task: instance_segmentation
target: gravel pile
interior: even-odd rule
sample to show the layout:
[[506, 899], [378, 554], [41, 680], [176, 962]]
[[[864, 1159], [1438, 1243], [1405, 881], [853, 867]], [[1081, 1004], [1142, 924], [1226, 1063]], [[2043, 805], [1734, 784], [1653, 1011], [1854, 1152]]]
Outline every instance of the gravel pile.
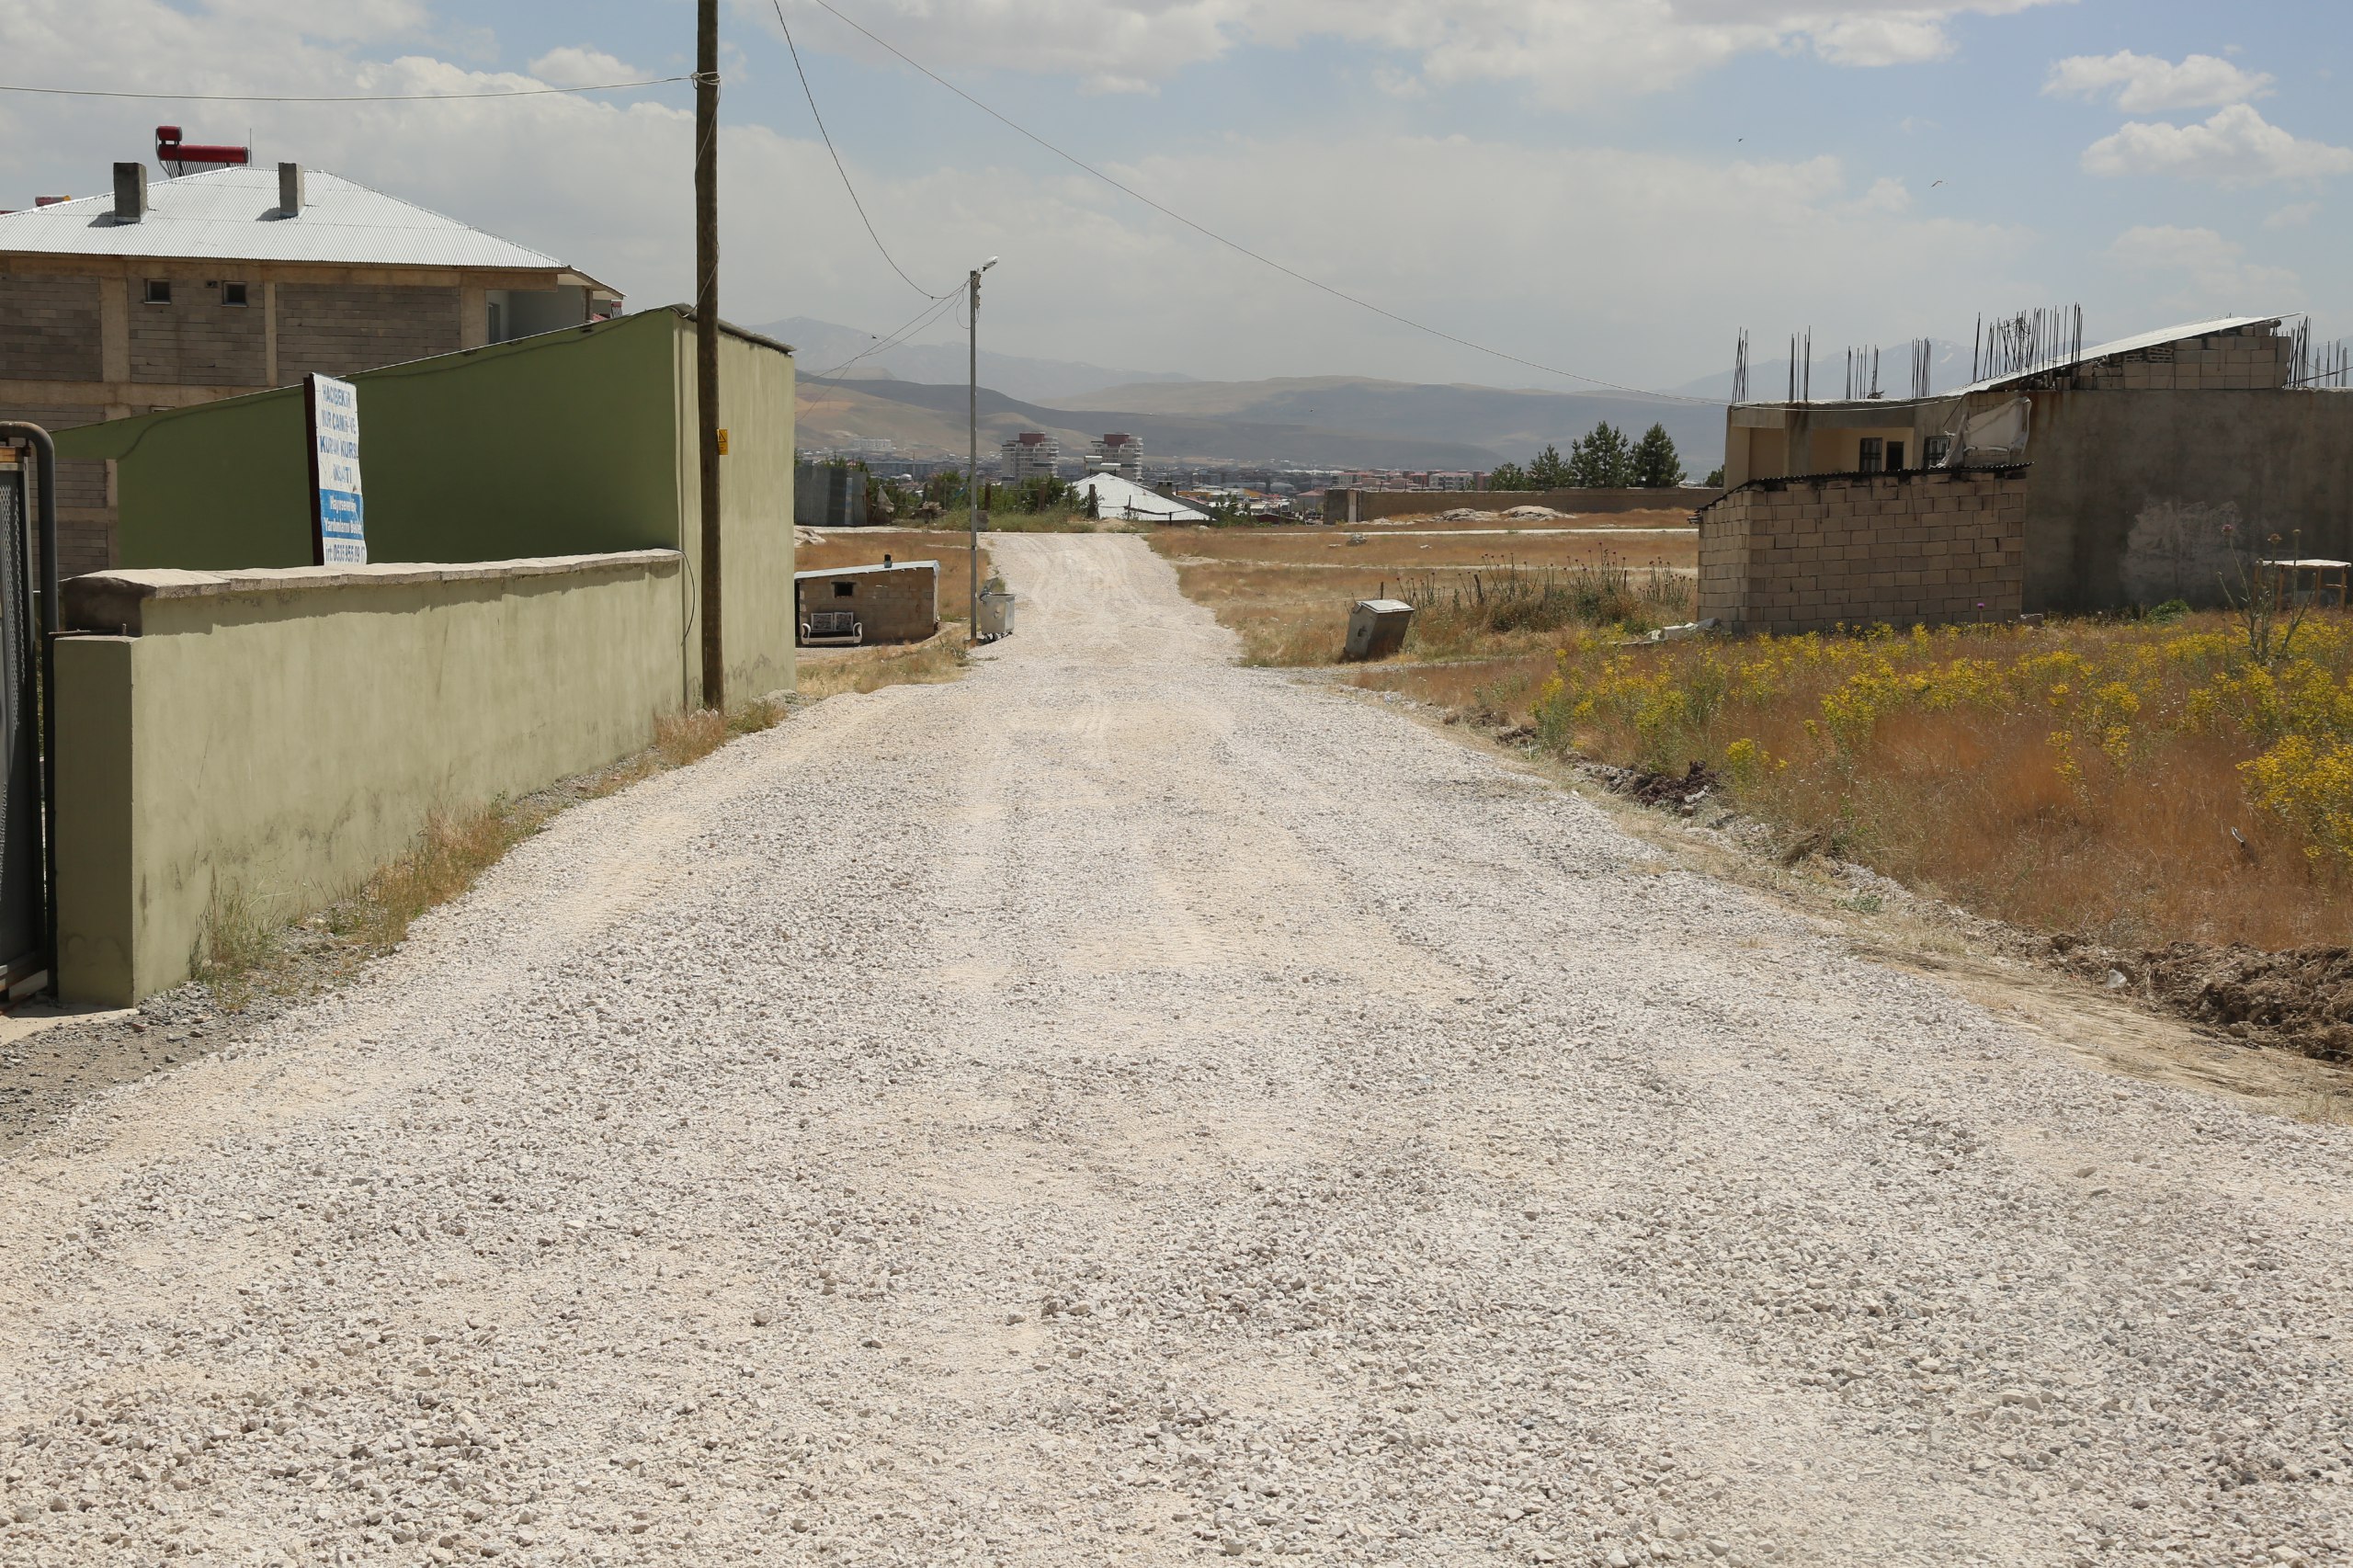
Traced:
[[1295, 1560], [1336, 1563], [2325, 1564], [2353, 1560], [2346, 1276], [2353, 1136], [2083, 1072], [1926, 983], [1870, 967], [1736, 891], [1673, 870], [1582, 802], [1349, 693], [1229, 665], [1231, 644], [1132, 538], [1007, 535], [993, 547], [1026, 598], [1022, 630], [961, 683], [835, 699], [695, 767], [573, 810], [351, 988], [289, 1014], [250, 1041], [90, 1101], [0, 1161], [0, 1562], [1051, 1563]]

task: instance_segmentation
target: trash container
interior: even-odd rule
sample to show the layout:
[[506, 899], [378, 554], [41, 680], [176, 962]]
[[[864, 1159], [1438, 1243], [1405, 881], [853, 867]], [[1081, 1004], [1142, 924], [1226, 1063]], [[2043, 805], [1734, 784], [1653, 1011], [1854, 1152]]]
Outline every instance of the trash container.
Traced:
[[1392, 598], [1357, 601], [1350, 615], [1344, 656], [1353, 662], [1388, 657], [1401, 650], [1414, 612], [1411, 605]]
[[1016, 596], [1004, 588], [1001, 581], [994, 581], [980, 597], [978, 635], [980, 641], [993, 641], [1011, 635], [1015, 628]]

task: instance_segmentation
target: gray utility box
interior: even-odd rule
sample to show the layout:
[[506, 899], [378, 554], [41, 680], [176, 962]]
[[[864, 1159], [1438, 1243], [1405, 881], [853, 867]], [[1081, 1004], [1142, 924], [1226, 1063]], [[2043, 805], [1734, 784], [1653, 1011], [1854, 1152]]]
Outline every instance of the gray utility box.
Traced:
[[1344, 656], [1352, 662], [1385, 658], [1400, 652], [1414, 613], [1412, 605], [1394, 599], [1358, 600], [1350, 614]]

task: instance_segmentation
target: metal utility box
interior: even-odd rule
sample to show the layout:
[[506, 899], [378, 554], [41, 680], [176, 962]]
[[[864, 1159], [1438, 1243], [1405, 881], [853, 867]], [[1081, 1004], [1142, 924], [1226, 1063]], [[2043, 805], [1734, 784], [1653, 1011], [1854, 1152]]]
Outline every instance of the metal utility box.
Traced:
[[1015, 627], [1016, 595], [998, 587], [980, 595], [978, 636], [981, 641], [994, 641], [1012, 634]]
[[1387, 657], [1400, 652], [1415, 612], [1411, 605], [1392, 598], [1357, 601], [1349, 618], [1344, 657], [1354, 662]]

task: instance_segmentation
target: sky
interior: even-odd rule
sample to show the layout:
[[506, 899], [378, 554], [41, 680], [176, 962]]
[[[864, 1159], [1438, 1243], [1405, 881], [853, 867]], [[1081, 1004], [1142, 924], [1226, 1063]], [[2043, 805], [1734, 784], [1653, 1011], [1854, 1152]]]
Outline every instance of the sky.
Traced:
[[[1968, 343], [1979, 316], [2080, 302], [2092, 341], [2217, 314], [2309, 312], [2323, 339], [2353, 334], [2352, 192], [2353, 27], [2336, 0], [722, 0], [722, 312], [743, 324], [805, 315], [888, 335], [992, 255], [980, 329], [988, 348], [1218, 380], [1337, 374], [1546, 388], [1672, 387], [1725, 369], [1743, 328], [1766, 359], [1809, 327], [1819, 356], [1925, 335]], [[691, 88], [683, 82], [626, 92], [357, 106], [0, 97], [0, 208], [106, 189], [113, 160], [151, 155], [155, 124], [330, 170], [557, 255], [648, 307], [691, 295]], [[12, 0], [0, 10], [0, 84], [169, 94], [445, 93], [633, 81], [692, 70], [690, 0]], [[1248, 257], [1089, 176], [859, 37], [846, 15], [1042, 139], [1262, 257], [1437, 330], [1550, 369], [1502, 359], [1372, 313]], [[868, 235], [819, 135], [779, 25], [779, 6], [844, 166], [902, 278]]]

